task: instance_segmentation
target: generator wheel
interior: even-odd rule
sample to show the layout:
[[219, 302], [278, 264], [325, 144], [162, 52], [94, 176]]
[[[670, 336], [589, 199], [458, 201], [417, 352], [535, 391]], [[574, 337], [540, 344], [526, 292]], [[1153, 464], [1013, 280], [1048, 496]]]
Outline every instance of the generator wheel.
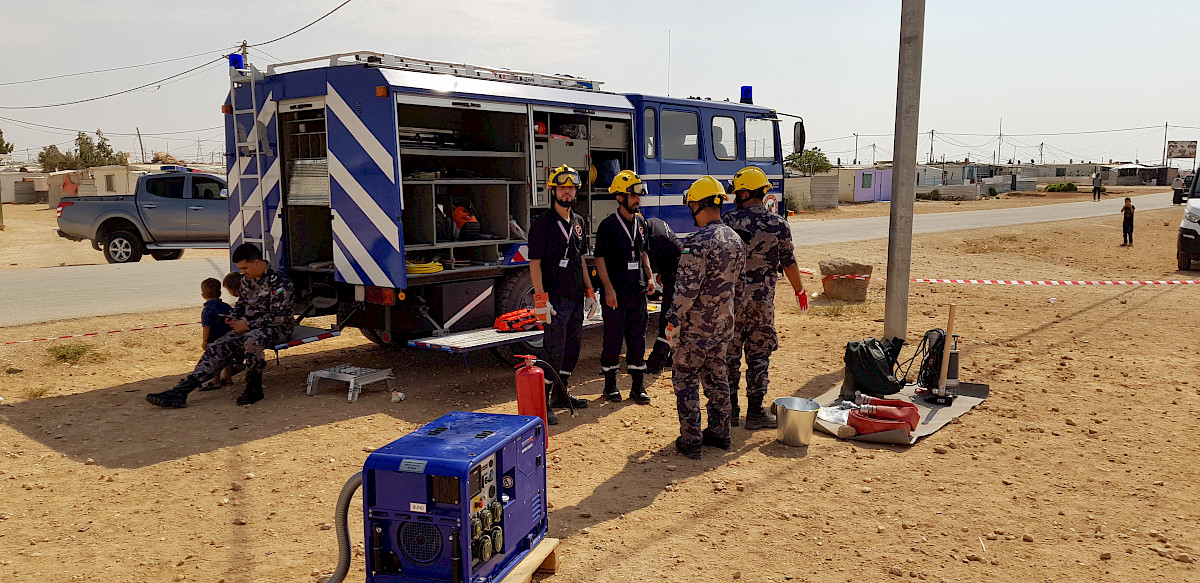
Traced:
[[[501, 282], [499, 292], [496, 296], [496, 312], [497, 316], [520, 309], [533, 308], [533, 297], [534, 293], [531, 274], [528, 268], [523, 268], [509, 273]], [[543, 344], [540, 336], [536, 340], [519, 342], [498, 347], [492, 350], [504, 364], [511, 364], [517, 362], [516, 355], [521, 354], [541, 354]]]

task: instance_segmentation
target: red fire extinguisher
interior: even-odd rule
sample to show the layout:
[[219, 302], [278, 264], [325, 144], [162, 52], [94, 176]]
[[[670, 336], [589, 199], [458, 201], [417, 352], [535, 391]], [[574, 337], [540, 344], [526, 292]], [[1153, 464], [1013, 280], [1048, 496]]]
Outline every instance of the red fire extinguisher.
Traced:
[[543, 420], [543, 424], [546, 448], [548, 448], [547, 411], [545, 380], [543, 369], [533, 365], [537, 357], [530, 355], [516, 355], [525, 361], [516, 367], [516, 384], [518, 407], [518, 414], [523, 415], [538, 416]]

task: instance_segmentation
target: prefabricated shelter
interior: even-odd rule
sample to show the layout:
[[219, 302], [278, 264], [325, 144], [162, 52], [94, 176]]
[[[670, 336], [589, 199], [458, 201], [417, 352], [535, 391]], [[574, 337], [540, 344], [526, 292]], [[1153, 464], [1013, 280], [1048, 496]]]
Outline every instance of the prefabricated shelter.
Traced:
[[1147, 166], [1139, 164], [1125, 164], [1111, 167], [1109, 171], [1109, 184], [1116, 186], [1145, 185], [1164, 186], [1170, 183], [1170, 169], [1166, 166]]
[[892, 175], [892, 168], [882, 169], [871, 168], [869, 169], [861, 169], [856, 172], [854, 196], [854, 202], [891, 201]]

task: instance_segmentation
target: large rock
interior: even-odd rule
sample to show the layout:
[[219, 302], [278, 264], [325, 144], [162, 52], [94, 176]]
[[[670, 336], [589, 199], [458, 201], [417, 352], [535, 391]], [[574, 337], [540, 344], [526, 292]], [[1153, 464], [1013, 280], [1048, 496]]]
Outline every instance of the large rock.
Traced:
[[835, 278], [827, 277], [835, 275], [862, 275], [871, 276], [873, 268], [871, 265], [854, 262], [843, 258], [820, 261], [819, 266], [822, 278], [824, 296], [830, 299], [837, 300], [861, 302], [865, 300], [870, 279]]

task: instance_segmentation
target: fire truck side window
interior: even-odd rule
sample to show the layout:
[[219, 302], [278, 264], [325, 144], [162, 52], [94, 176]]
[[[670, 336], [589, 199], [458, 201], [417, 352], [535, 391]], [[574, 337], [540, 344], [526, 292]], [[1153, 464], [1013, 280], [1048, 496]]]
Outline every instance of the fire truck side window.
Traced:
[[746, 145], [747, 159], [757, 161], [773, 161], [775, 157], [774, 147], [775, 143], [775, 124], [770, 120], [762, 119], [746, 118]]
[[715, 157], [720, 160], [735, 160], [737, 156], [736, 129], [736, 122], [732, 117], [714, 116], [712, 120], [711, 139]]
[[657, 139], [655, 110], [649, 107], [644, 109], [643, 125], [645, 138], [645, 146], [644, 150], [646, 159], [656, 159], [656, 143]]
[[663, 109], [662, 114], [662, 152], [664, 158], [680, 160], [699, 160], [698, 134], [699, 136], [698, 114], [687, 112], [674, 111]]

